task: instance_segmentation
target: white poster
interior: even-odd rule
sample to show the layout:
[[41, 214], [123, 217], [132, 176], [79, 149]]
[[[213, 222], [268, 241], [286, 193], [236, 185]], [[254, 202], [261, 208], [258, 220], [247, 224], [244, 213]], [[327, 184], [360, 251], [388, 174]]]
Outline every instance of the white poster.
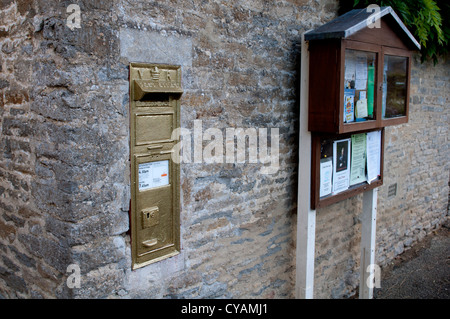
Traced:
[[139, 184], [139, 191], [141, 191], [161, 186], [169, 185], [169, 160], [160, 161], [144, 163], [139, 164], [138, 174]]
[[361, 99], [357, 101], [356, 108], [356, 117], [359, 118], [363, 118], [368, 117], [368, 110], [367, 103], [367, 99]]
[[[350, 83], [350, 82], [355, 80], [356, 64], [354, 57], [348, 56], [346, 56], [345, 63], [345, 78], [346, 82]], [[350, 89], [351, 88], [352, 88], [350, 84], [348, 84], [346, 88]]]
[[332, 190], [332, 177], [333, 169], [332, 160], [330, 159], [322, 159], [320, 162], [320, 195], [318, 196], [322, 197], [331, 194]]
[[367, 179], [369, 184], [376, 179], [380, 175], [381, 155], [381, 131], [376, 131], [367, 133], [367, 138], [366, 142], [367, 150]]
[[359, 57], [357, 58], [356, 69], [356, 74], [355, 89], [358, 90], [366, 90], [367, 81], [368, 77], [367, 64], [367, 58], [365, 57]]
[[337, 194], [338, 193], [347, 190], [349, 186], [350, 172], [350, 155], [351, 139], [346, 139], [333, 142], [333, 194]]
[[365, 57], [357, 57], [356, 70], [356, 80], [363, 80], [367, 81], [368, 77], [367, 64], [367, 58]]
[[358, 184], [367, 181], [365, 172], [366, 164], [366, 133], [361, 133], [359, 134], [353, 134], [351, 137], [351, 154], [350, 177], [350, 185]]

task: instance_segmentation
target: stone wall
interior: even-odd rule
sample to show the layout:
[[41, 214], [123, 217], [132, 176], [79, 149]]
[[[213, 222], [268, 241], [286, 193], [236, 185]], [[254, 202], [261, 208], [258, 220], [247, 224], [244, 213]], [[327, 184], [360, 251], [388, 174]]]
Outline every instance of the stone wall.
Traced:
[[[74, 1], [1, 1], [0, 29], [0, 295], [9, 298], [241, 298], [294, 298], [298, 131], [299, 42], [302, 33], [335, 18], [337, 11], [337, 1], [148, 1], [139, 0], [77, 1], [81, 11], [81, 28], [68, 29], [66, 8]], [[181, 163], [181, 254], [131, 272], [131, 259], [128, 212], [130, 203], [128, 66], [130, 62], [168, 63], [182, 65], [181, 126], [192, 130], [195, 120], [201, 120], [202, 128], [279, 128], [279, 170], [272, 174], [261, 174], [262, 164], [229, 164]], [[379, 190], [379, 205], [377, 262], [384, 264], [443, 222], [447, 213], [449, 168], [448, 160], [449, 62], [437, 68], [417, 61], [413, 65], [410, 120], [408, 124], [386, 130], [385, 163], [385, 185]], [[316, 237], [316, 298], [340, 298], [353, 295], [358, 284], [361, 196], [318, 211]], [[81, 271], [81, 288], [69, 288], [67, 266], [77, 264]], [[397, 196], [388, 198], [386, 187], [397, 182]]]
[[[194, 121], [201, 120], [203, 130], [216, 127], [224, 132], [226, 128], [280, 128], [280, 169], [273, 175], [262, 174], [259, 164], [214, 164], [194, 163], [181, 165], [182, 204], [181, 215], [182, 255], [126, 274], [128, 279], [121, 293], [131, 297], [139, 296], [208, 298], [223, 297], [237, 298], [242, 297], [293, 298], [294, 255], [293, 236], [295, 217], [297, 148], [293, 147], [297, 141], [299, 40], [302, 32], [315, 24], [335, 16], [336, 3], [332, 1], [325, 3], [279, 1], [275, 2], [257, 1], [208, 1], [180, 2], [175, 5], [168, 0], [150, 4], [143, 1], [128, 1], [118, 6], [120, 26], [121, 60], [124, 64], [133, 61], [153, 61], [182, 65], [183, 95], [181, 101], [181, 126], [193, 130]], [[149, 282], [148, 287], [141, 285], [143, 277]], [[309, 15], [316, 19], [304, 19]]]
[[[378, 263], [384, 264], [422, 238], [444, 222], [448, 215], [449, 174], [450, 170], [449, 126], [450, 112], [450, 61], [447, 56], [435, 67], [432, 62], [421, 64], [417, 55], [413, 63], [411, 85], [410, 110], [409, 122], [401, 126], [388, 128], [386, 138], [386, 155], [385, 160], [388, 164], [385, 169], [385, 185], [381, 190], [379, 224], [378, 230]], [[397, 196], [388, 197], [387, 186], [397, 183]]]
[[[1, 294], [8, 297], [71, 297], [77, 294], [66, 286], [66, 271], [69, 264], [76, 263], [80, 265], [82, 274], [87, 274], [111, 263], [120, 263], [126, 257], [119, 248], [125, 245], [125, 233], [128, 229], [128, 135], [127, 126], [128, 102], [120, 89], [127, 78], [127, 66], [118, 63], [119, 44], [112, 21], [108, 20], [111, 5], [91, 4], [89, 0], [83, 6], [83, 28], [72, 31], [66, 26], [66, 11], [69, 1], [3, 1], [1, 5], [1, 97], [0, 184]], [[89, 287], [97, 291], [91, 295], [101, 296], [101, 288]]]

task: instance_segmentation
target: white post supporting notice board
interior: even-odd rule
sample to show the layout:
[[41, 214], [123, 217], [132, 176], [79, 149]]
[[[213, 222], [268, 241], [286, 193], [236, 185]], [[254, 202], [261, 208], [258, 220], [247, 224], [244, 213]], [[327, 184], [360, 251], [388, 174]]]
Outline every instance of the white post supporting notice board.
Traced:
[[311, 134], [308, 130], [308, 105], [309, 75], [309, 55], [308, 44], [304, 39], [303, 33], [301, 47], [301, 68], [300, 91], [299, 142], [298, 188], [296, 251], [296, 279], [295, 292], [296, 298], [305, 299], [313, 299], [314, 278], [315, 240], [316, 211], [311, 209], [310, 195], [311, 189]]
[[360, 278], [359, 299], [373, 299], [374, 278], [376, 280], [375, 276], [380, 275], [375, 268], [375, 255], [376, 233], [377, 200], [378, 188], [373, 189], [363, 193], [363, 209], [361, 219], [361, 241]]

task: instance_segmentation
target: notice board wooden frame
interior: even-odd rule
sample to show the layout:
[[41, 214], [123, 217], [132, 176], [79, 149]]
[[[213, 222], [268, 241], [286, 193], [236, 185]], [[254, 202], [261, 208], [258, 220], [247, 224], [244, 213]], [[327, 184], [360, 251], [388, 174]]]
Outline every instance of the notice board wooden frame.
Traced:
[[[406, 45], [397, 29], [396, 25], [389, 20], [380, 20], [381, 27], [377, 29], [370, 29], [366, 28], [346, 38], [334, 38], [309, 41], [310, 60], [309, 77], [309, 96], [308, 129], [312, 132], [324, 132], [341, 134], [366, 130], [407, 123], [409, 118], [409, 103], [411, 68], [411, 49]], [[347, 49], [375, 53], [376, 57], [376, 64], [374, 84], [374, 119], [362, 122], [344, 123], [343, 115], [344, 107], [344, 91], [345, 55]], [[382, 90], [384, 59], [385, 54], [408, 58], [407, 66], [405, 115], [387, 119], [382, 119]]]
[[334, 195], [328, 195], [320, 198], [320, 170], [321, 148], [321, 140], [326, 139], [332, 139], [336, 140], [341, 139], [350, 138], [352, 134], [365, 133], [372, 131], [379, 130], [378, 128], [374, 130], [369, 130], [353, 133], [340, 134], [318, 133], [312, 133], [312, 141], [311, 147], [312, 151], [311, 174], [311, 209], [315, 210], [316, 209], [322, 208], [335, 203], [383, 185], [384, 154], [384, 144], [385, 140], [384, 135], [384, 129], [381, 129], [381, 144], [380, 167], [380, 177], [369, 184], [365, 182], [349, 187], [347, 190]]
[[[382, 83], [384, 55], [388, 50], [400, 50], [409, 55], [407, 98], [406, 102], [409, 103], [409, 83], [411, 75], [411, 51], [420, 49], [420, 45], [404, 25], [391, 7], [375, 7], [377, 8], [355, 9], [316, 29], [305, 32], [302, 36], [300, 103], [300, 149], [305, 150], [299, 154], [299, 179], [296, 258], [296, 282], [295, 289], [297, 298], [314, 298], [314, 259], [316, 209], [345, 199], [360, 193], [362, 194], [360, 280], [359, 299], [373, 299], [373, 287], [367, 283], [374, 273], [376, 241], [376, 227], [378, 188], [383, 182], [384, 154], [384, 127], [408, 122], [408, 105], [406, 105], [406, 116], [382, 121], [382, 104], [374, 104], [378, 113], [376, 125], [358, 122], [351, 126], [339, 126], [338, 117], [344, 114], [336, 102], [341, 103], [340, 91], [342, 74], [346, 70], [341, 68], [345, 59], [341, 54], [343, 40], [376, 44], [382, 49], [377, 52], [376, 90], [379, 90]], [[337, 140], [351, 136], [350, 132], [361, 133], [381, 129], [380, 179], [368, 184], [361, 184], [330, 197], [320, 199], [320, 137], [333, 136]], [[308, 50], [317, 43], [324, 48], [319, 59], [314, 58], [314, 50]], [[308, 76], [318, 70], [326, 70], [318, 77]], [[382, 96], [382, 90], [377, 97], [376, 103], [380, 103]], [[324, 113], [323, 108], [328, 108], [332, 113]], [[315, 100], [319, 103], [311, 103], [311, 94]], [[326, 41], [332, 46], [325, 47]], [[315, 112], [314, 116], [310, 116], [310, 111]]]

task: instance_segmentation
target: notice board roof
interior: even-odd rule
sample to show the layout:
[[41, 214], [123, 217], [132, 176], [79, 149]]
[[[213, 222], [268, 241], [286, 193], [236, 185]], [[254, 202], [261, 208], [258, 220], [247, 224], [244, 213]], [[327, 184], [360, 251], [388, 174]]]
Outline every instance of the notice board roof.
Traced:
[[354, 9], [325, 24], [314, 30], [305, 33], [305, 40], [309, 41], [310, 40], [333, 39], [346, 38], [367, 27], [375, 21], [384, 17], [392, 19], [398, 26], [403, 33], [403, 38], [407, 40], [410, 46], [420, 49], [420, 45], [406, 27], [391, 7], [387, 6], [388, 7], [380, 7], [379, 12], [364, 8], [365, 9]]

